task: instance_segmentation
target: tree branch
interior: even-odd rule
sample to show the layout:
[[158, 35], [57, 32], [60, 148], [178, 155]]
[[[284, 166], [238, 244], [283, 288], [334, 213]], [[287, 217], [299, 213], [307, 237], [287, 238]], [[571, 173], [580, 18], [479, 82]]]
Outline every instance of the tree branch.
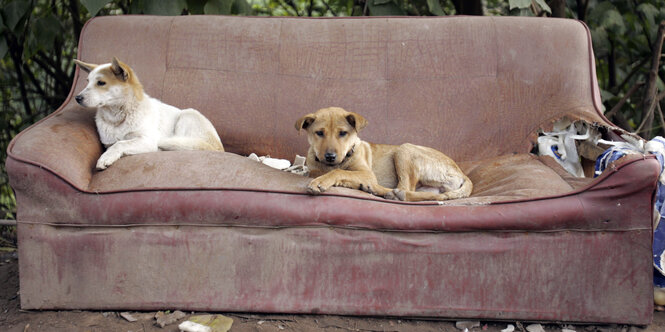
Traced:
[[[75, 41], [78, 42], [82, 30], [83, 24], [80, 18], [80, 13], [78, 4], [79, 0], [69, 0], [69, 8], [74, 29]], [[91, 16], [94, 16], [95, 13], [90, 13]]]
[[635, 92], [639, 89], [638, 88], [645, 84], [644, 82], [637, 82], [615, 106], [609, 111], [604, 114], [607, 118], [611, 117], [624, 105], [628, 98], [630, 98], [634, 92]]
[[648, 58], [642, 58], [637, 64], [620, 84], [619, 84], [612, 90], [611, 91], [616, 94], [617, 93], [625, 86], [632, 76], [634, 76], [642, 67], [644, 65], [651, 59]]
[[336, 13], [325, 0], [322, 0], [322, 2], [325, 6], [332, 14], [333, 16], [337, 17], [338, 15]]
[[283, 0], [283, 2], [287, 4], [289, 6], [295, 11], [296, 15], [300, 17], [301, 15], [298, 11], [297, 7], [293, 1], [294, 0]]
[[588, 0], [577, 0], [577, 19], [581, 21], [585, 21], [587, 8], [588, 6]]
[[663, 114], [662, 110], [659, 103], [658, 105], [657, 103], [656, 108], [657, 112], [658, 111], [660, 122], [661, 127], [661, 131], [665, 132], [665, 118]]
[[656, 100], [657, 88], [656, 84], [657, 82], [658, 72], [663, 43], [663, 37], [665, 33], [665, 21], [662, 21], [659, 25], [656, 42], [652, 51], [652, 56], [651, 69], [649, 73], [645, 98], [645, 107], [646, 105], [644, 121], [639, 127], [646, 126], [646, 129], [643, 137], [647, 139], [651, 138], [654, 113], [655, 107], [658, 101]]
[[9, 47], [9, 51], [14, 67], [17, 77], [21, 98], [26, 114], [32, 117], [32, 109], [29, 102], [26, 89], [26, 85], [21, 68], [22, 58], [21, 60], [23, 49], [14, 35], [8, 32], [4, 32], [5, 38]]
[[565, 18], [566, 16], [566, 1], [564, 0], [548, 0], [547, 3], [550, 7], [552, 11], [552, 15], [550, 16], [554, 17]]

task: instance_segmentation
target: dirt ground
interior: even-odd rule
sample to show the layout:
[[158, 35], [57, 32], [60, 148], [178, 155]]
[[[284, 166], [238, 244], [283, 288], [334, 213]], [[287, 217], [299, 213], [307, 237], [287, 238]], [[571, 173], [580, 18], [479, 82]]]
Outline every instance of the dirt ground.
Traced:
[[[120, 312], [76, 311], [25, 311], [20, 309], [18, 271], [18, 261], [16, 252], [0, 252], [0, 332], [29, 332], [33, 331], [58, 332], [95, 332], [99, 331], [142, 332], [179, 332], [178, 325], [183, 319], [162, 328], [155, 325], [155, 312], [133, 312], [129, 313], [138, 321], [130, 322], [120, 316]], [[326, 315], [266, 315], [231, 313], [220, 313], [234, 320], [230, 332], [255, 331], [328, 331], [361, 331], [365, 332], [380, 331], [412, 332], [439, 331], [461, 332], [454, 321], [442, 321], [373, 317], [357, 317]], [[640, 331], [657, 332], [665, 332], [665, 312], [656, 311], [651, 326], [543, 324], [544, 330], [548, 332], [567, 329], [579, 332], [636, 332]], [[491, 322], [481, 321], [479, 327], [472, 328], [470, 332], [498, 332], [513, 324], [516, 332], [524, 331], [529, 324], [525, 322]], [[187, 316], [206, 314], [186, 312]]]

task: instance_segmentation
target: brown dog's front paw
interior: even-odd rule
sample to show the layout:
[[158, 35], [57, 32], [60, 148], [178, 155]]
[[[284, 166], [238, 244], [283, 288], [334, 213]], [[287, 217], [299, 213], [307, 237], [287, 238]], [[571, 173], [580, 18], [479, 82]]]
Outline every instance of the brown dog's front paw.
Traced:
[[317, 179], [312, 180], [307, 187], [307, 188], [308, 193], [315, 195], [317, 195], [321, 193], [326, 191], [330, 186], [327, 185], [322, 182], [320, 178], [315, 178]]
[[362, 183], [360, 184], [359, 185], [358, 190], [360, 190], [371, 194], [376, 195], [376, 192], [373, 190], [371, 185], [363, 185]]
[[396, 188], [391, 191], [387, 192], [384, 196], [384, 198], [391, 200], [395, 200], [404, 201], [406, 200], [406, 192], [402, 190]]
[[312, 186], [311, 184], [307, 186], [307, 191], [309, 194], [316, 195], [320, 194], [323, 191], [317, 186]]

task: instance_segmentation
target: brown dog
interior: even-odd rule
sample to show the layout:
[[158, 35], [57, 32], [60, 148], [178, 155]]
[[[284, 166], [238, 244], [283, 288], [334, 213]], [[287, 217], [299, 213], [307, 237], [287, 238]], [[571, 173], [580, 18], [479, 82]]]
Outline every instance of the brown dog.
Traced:
[[385, 198], [409, 201], [444, 200], [468, 197], [472, 191], [472, 183], [451, 158], [436, 150], [412, 144], [390, 145], [369, 143], [361, 140], [357, 133], [366, 126], [367, 122], [361, 115], [336, 107], [330, 107], [302, 117], [294, 124], [297, 130], [305, 129], [308, 134], [309, 148], [305, 164], [310, 168], [310, 176], [315, 177], [308, 186], [309, 193], [317, 194], [335, 186], [359, 189]]

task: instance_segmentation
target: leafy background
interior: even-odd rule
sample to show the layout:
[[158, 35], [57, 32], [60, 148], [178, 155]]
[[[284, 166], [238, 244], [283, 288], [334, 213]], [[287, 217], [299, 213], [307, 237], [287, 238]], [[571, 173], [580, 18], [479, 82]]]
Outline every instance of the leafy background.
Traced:
[[[665, 68], [660, 62], [662, 36], [658, 28], [665, 19], [665, 0], [620, 0], [608, 1], [584, 0], [285, 0], [0, 0], [0, 106], [0, 160], [5, 160], [8, 143], [18, 132], [58, 108], [68, 95], [73, 78], [77, 44], [83, 24], [93, 16], [132, 14], [175, 15], [214, 14], [276, 16], [311, 16], [454, 15], [501, 15], [566, 17], [584, 21], [590, 28], [596, 57], [597, 75], [607, 116], [619, 126], [648, 138], [657, 135], [665, 135], [665, 121], [662, 117], [661, 102], [665, 96]], [[2, 162], [0, 166], [0, 219], [16, 219], [15, 199]], [[15, 229], [9, 226], [0, 226], [0, 247], [15, 247]]]

